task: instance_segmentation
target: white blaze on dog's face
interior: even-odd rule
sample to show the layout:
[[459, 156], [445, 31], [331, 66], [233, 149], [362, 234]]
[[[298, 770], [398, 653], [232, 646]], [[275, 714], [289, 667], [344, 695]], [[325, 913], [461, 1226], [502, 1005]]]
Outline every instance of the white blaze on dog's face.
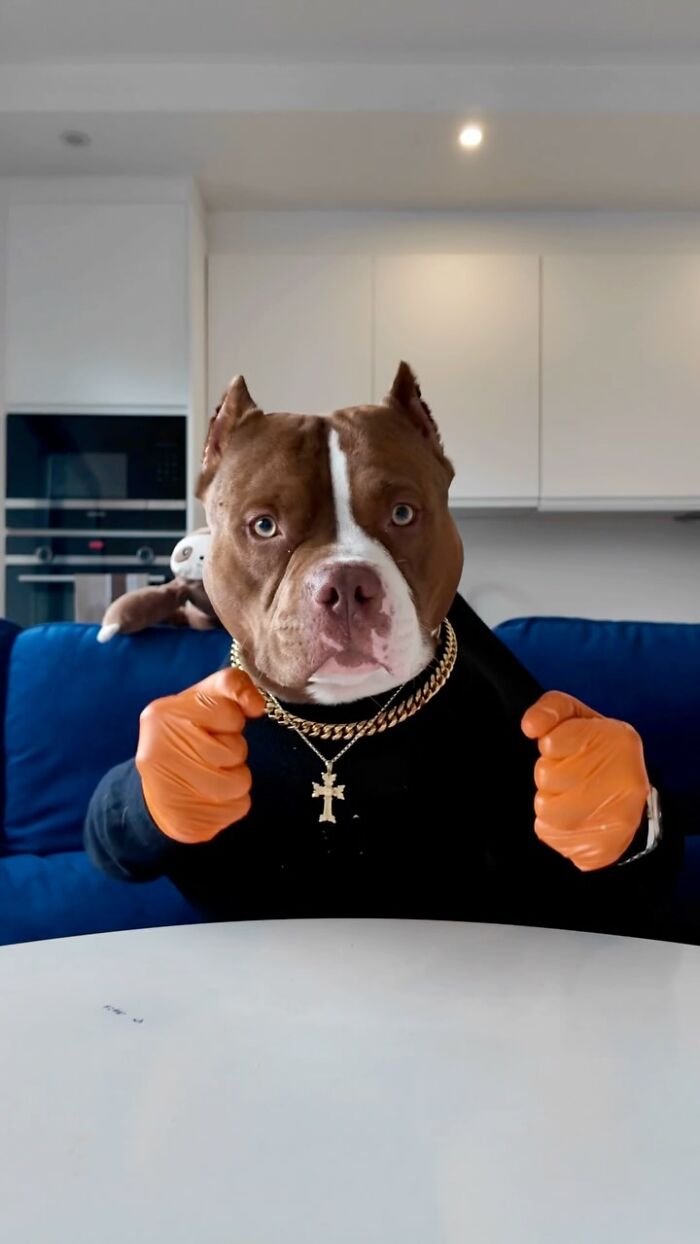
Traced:
[[415, 677], [433, 657], [435, 631], [455, 596], [462, 567], [461, 543], [446, 502], [452, 471], [411, 370], [403, 363], [383, 405], [348, 408], [326, 417], [262, 413], [253, 402], [241, 378], [234, 380], [210, 426], [198, 492], [205, 504], [212, 542], [205, 567], [205, 587], [220, 619], [239, 642], [247, 669], [258, 681], [285, 700], [337, 703], [378, 695]]
[[322, 703], [338, 703], [348, 699], [378, 694], [415, 677], [429, 662], [433, 654], [431, 639], [421, 624], [413, 595], [395, 560], [382, 543], [359, 525], [353, 513], [351, 481], [347, 454], [341, 446], [338, 429], [329, 426], [328, 433], [330, 471], [336, 529], [336, 539], [318, 576], [323, 583], [323, 570], [328, 569], [327, 592], [338, 591], [333, 585], [339, 569], [346, 596], [362, 600], [365, 610], [371, 606], [371, 590], [377, 594], [376, 611], [368, 628], [365, 644], [359, 649], [365, 660], [352, 660], [342, 650], [331, 656], [311, 675], [312, 697]]

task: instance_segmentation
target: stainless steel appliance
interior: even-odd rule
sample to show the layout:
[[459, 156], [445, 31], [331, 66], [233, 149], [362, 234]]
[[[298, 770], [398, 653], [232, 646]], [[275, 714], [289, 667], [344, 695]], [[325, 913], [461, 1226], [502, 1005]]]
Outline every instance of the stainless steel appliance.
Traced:
[[61, 415], [9, 413], [6, 422], [6, 453], [5, 558], [6, 616], [24, 626], [53, 621], [99, 621], [109, 602], [125, 590], [170, 578], [169, 561], [173, 546], [186, 530], [186, 420], [184, 416], [135, 415]]

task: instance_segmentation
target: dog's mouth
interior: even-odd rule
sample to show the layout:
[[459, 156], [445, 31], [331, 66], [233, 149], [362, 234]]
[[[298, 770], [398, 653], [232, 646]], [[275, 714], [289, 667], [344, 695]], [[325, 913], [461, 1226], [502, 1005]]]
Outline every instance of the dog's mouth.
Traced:
[[[391, 645], [383, 639], [378, 643], [376, 635], [370, 645], [364, 637], [347, 642], [317, 643], [315, 652], [313, 645], [292, 645], [292, 659], [286, 665], [283, 651], [272, 653], [262, 651], [254, 657], [251, 650], [244, 654], [263, 680], [280, 698], [295, 702], [307, 699], [318, 704], [341, 704], [380, 695], [414, 678], [431, 661], [432, 644], [424, 637], [417, 653], [402, 643]], [[299, 634], [303, 627], [285, 626], [284, 631]]]
[[331, 681], [335, 684], [340, 684], [350, 686], [362, 682], [374, 673], [387, 670], [387, 666], [376, 660], [357, 654], [357, 659], [350, 661], [346, 660], [341, 663], [336, 657], [327, 658], [308, 679], [309, 685]]

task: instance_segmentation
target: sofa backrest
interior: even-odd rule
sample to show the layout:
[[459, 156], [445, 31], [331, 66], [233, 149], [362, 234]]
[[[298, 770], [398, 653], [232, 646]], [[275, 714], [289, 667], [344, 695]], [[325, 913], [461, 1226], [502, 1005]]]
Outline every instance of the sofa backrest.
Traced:
[[0, 846], [5, 853], [48, 853], [73, 850], [81, 845], [83, 820], [89, 799], [100, 777], [114, 765], [134, 755], [138, 735], [139, 713], [150, 700], [182, 690], [220, 667], [226, 658], [230, 641], [223, 631], [198, 632], [183, 628], [157, 627], [134, 636], [117, 636], [105, 645], [96, 642], [96, 626], [56, 623], [28, 629], [18, 634], [10, 652], [5, 719], [6, 739], [4, 840]]
[[[20, 627], [8, 620], [0, 619], [0, 828], [4, 823], [5, 791], [5, 712], [10, 655], [15, 640], [20, 631]], [[2, 850], [1, 842], [2, 837], [0, 830], [0, 854]]]
[[601, 713], [631, 722], [642, 735], [651, 779], [664, 788], [681, 796], [691, 815], [696, 817], [695, 832], [700, 831], [700, 624], [603, 621], [554, 617], [532, 617], [509, 620], [495, 628], [497, 634], [546, 689], [566, 690]]

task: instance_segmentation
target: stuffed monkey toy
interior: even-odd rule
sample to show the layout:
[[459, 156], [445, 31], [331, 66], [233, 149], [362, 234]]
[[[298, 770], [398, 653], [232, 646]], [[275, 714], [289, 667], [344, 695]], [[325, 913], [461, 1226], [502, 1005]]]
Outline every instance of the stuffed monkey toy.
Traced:
[[161, 585], [147, 587], [128, 592], [112, 602], [105, 613], [97, 638], [100, 643], [108, 642], [115, 634], [130, 634], [159, 623], [191, 627], [195, 629], [210, 629], [220, 626], [202, 582], [204, 561], [210, 544], [209, 528], [200, 528], [182, 538], [175, 547], [171, 556], [170, 564], [174, 579]]

